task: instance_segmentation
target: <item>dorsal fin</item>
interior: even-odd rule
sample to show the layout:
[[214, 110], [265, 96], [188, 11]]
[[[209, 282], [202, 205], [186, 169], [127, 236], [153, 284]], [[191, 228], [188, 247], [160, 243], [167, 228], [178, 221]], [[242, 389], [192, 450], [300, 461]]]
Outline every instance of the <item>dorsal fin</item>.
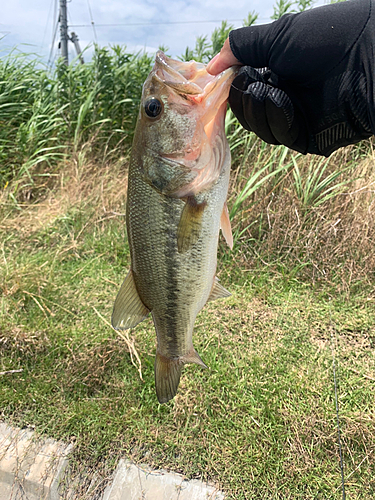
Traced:
[[146, 318], [150, 311], [143, 303], [136, 288], [132, 271], [130, 270], [121, 287], [117, 295], [114, 306], [112, 316], [112, 326], [116, 329], [126, 329], [134, 327], [144, 319]]

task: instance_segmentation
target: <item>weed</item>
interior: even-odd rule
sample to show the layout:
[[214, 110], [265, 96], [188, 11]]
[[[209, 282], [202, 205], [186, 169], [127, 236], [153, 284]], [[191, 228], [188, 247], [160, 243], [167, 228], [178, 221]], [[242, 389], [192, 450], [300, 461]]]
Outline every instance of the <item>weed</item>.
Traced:
[[[269, 146], [241, 129], [230, 111], [225, 124], [233, 158], [229, 204], [235, 243], [234, 253], [220, 245], [218, 275], [233, 297], [206, 306], [196, 321], [193, 343], [210, 370], [186, 366], [177, 397], [165, 406], [156, 403], [153, 375], [155, 335], [150, 318], [122, 337], [108, 325], [114, 298], [130, 264], [124, 217], [129, 147], [142, 83], [152, 61], [145, 55], [133, 56], [120, 47], [97, 49], [92, 64], [56, 68], [56, 79], [33, 62], [13, 56], [0, 60], [0, 123], [4, 125], [0, 133], [0, 315], [0, 406], [2, 419], [75, 443], [74, 461], [69, 472], [75, 474], [79, 495], [90, 482], [86, 476], [95, 468], [106, 479], [121, 457], [183, 472], [184, 476], [216, 481], [232, 499], [335, 499], [340, 487], [332, 365], [331, 336], [335, 337], [339, 372], [339, 404], [347, 491], [351, 498], [365, 499], [374, 497], [374, 383], [375, 377], [374, 338], [374, 221], [372, 215], [375, 191], [373, 146], [370, 140], [334, 153], [328, 160], [317, 161], [276, 146]], [[205, 60], [212, 56], [213, 45], [203, 37], [186, 56]], [[228, 27], [224, 24], [214, 38], [219, 45]]]
[[[217, 482], [232, 499], [263, 498], [335, 498], [333, 493], [340, 486], [331, 364], [331, 330], [334, 325], [338, 345], [340, 412], [348, 492], [355, 498], [368, 498], [373, 488], [374, 418], [372, 408], [375, 373], [373, 322], [374, 316], [372, 287], [364, 280], [359, 288], [353, 287], [355, 271], [347, 293], [323, 274], [320, 283], [305, 269], [302, 280], [301, 270], [279, 259], [270, 266], [262, 263], [275, 239], [254, 240], [260, 256], [249, 260], [245, 236], [238, 239], [235, 254], [219, 261], [219, 277], [233, 297], [207, 306], [197, 318], [193, 344], [209, 367], [207, 371], [186, 367], [178, 395], [164, 407], [156, 403], [153, 376], [155, 332], [149, 319], [122, 339], [107, 325], [115, 295], [129, 265], [129, 254], [125, 236], [124, 213], [126, 170], [121, 162], [108, 165], [105, 170], [72, 161], [60, 171], [59, 191], [55, 187], [42, 202], [14, 208], [4, 204], [0, 232], [0, 311], [0, 364], [1, 380], [0, 403], [3, 418], [20, 426], [33, 424], [39, 432], [76, 443], [71, 471], [83, 489], [91, 470], [100, 470], [103, 477], [109, 477], [121, 455], [153, 466], [182, 471], [184, 475]], [[250, 206], [259, 215], [265, 206], [264, 195], [273, 186], [275, 204], [298, 203], [293, 187], [293, 163], [283, 149], [274, 148], [261, 154], [278, 160], [278, 167], [289, 165], [280, 177], [271, 176], [238, 207], [234, 220]], [[363, 195], [370, 204], [373, 194], [362, 189], [372, 176], [369, 164], [357, 166], [355, 187], [347, 210], [365, 213]], [[234, 197], [247, 182], [244, 169], [231, 189]], [[322, 204], [328, 212], [341, 202], [342, 193]], [[302, 229], [295, 239], [295, 251], [304, 244], [306, 236]], [[271, 228], [282, 212], [275, 205], [273, 214], [269, 213]], [[324, 224], [313, 209], [309, 220]], [[278, 237], [295, 228], [283, 225]], [[331, 263], [340, 261], [337, 255], [331, 255]], [[253, 152], [264, 147], [256, 141]], [[326, 296], [332, 296], [330, 307]], [[137, 352], [142, 370], [135, 357]]]

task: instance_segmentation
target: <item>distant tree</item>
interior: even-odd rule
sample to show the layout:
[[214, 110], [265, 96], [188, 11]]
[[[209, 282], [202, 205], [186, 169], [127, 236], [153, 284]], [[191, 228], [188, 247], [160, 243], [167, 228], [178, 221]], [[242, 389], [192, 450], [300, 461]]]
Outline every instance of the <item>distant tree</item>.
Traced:
[[[271, 18], [275, 20], [280, 18], [282, 16], [287, 13], [293, 13], [300, 12], [308, 10], [312, 8], [315, 0], [299, 0], [295, 1], [291, 0], [277, 0], [274, 6], [274, 12]], [[337, 0], [340, 1], [342, 0]]]

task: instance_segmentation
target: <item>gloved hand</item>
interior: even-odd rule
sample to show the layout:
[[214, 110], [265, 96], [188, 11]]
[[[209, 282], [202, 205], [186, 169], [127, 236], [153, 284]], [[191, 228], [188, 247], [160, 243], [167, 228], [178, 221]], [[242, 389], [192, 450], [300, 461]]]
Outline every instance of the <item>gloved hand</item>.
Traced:
[[[229, 38], [230, 47], [233, 54], [231, 65], [237, 60], [245, 66], [233, 82], [229, 98], [230, 106], [244, 128], [254, 132], [266, 142], [285, 145], [302, 153], [313, 153], [327, 156], [340, 147], [355, 143], [372, 135], [375, 130], [375, 91], [374, 87], [375, 55], [375, 4], [370, 0], [352, 0], [317, 8], [297, 14], [288, 14], [271, 24], [241, 28], [231, 32]], [[207, 69], [213, 73], [221, 65], [213, 60]]]

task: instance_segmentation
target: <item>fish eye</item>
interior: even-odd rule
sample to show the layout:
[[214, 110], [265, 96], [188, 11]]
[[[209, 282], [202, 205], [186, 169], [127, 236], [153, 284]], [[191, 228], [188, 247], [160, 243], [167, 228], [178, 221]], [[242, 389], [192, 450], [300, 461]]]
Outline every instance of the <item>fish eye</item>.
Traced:
[[146, 115], [151, 118], [155, 118], [160, 115], [161, 111], [162, 113], [163, 106], [161, 101], [154, 97], [152, 97], [146, 101], [144, 107]]

